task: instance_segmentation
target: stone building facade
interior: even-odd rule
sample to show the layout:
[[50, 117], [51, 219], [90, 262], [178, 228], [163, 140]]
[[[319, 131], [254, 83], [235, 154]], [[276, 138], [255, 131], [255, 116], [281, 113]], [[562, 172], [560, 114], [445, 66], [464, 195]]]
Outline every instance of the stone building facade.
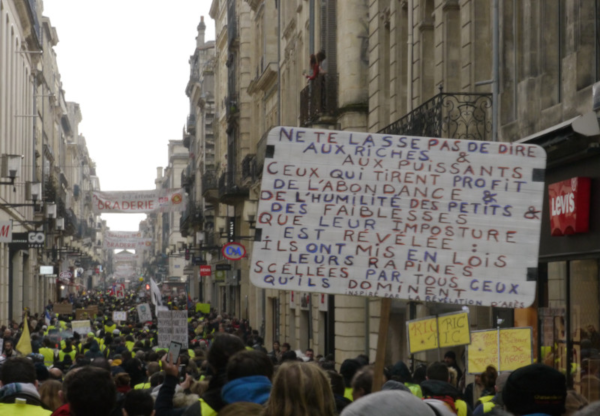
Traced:
[[[99, 245], [96, 233], [103, 225], [91, 212], [91, 190], [99, 188], [99, 182], [83, 136], [79, 134], [78, 126], [82, 117], [78, 104], [66, 101], [54, 50], [58, 40], [57, 32], [43, 12], [43, 2], [36, 0], [0, 1], [0, 153], [21, 156], [21, 167], [12, 186], [4, 185], [0, 187], [0, 221], [13, 220], [13, 242], [0, 244], [0, 322], [4, 324], [11, 320], [20, 321], [25, 307], [34, 312], [43, 312], [44, 306], [69, 293], [91, 287], [99, 278], [97, 266], [105, 261], [107, 254]], [[27, 243], [27, 233], [34, 231], [44, 233], [45, 241], [42, 247], [32, 248]], [[29, 183], [41, 184], [41, 190], [36, 190], [35, 207], [32, 198], [26, 191]], [[41, 265], [54, 267], [51, 275], [40, 275]], [[58, 276], [61, 271], [70, 272], [72, 277], [59, 280]], [[51, 218], [45, 213], [49, 205], [56, 208]]]
[[[501, 1], [497, 16], [489, 0], [295, 0], [275, 2], [256, 0], [213, 0], [210, 15], [216, 22], [214, 112], [215, 178], [224, 181], [202, 187], [202, 197], [214, 210], [214, 221], [205, 221], [193, 230], [204, 232], [204, 246], [220, 246], [229, 240], [243, 243], [251, 257], [253, 228], [266, 149], [266, 135], [273, 126], [282, 125], [478, 140], [493, 140], [493, 110], [498, 112], [498, 141], [530, 140], [532, 136], [556, 126], [563, 128], [575, 119], [593, 111], [592, 86], [600, 80], [600, 2], [522, 0], [517, 2]], [[232, 312], [263, 332], [268, 349], [272, 341], [289, 342], [294, 349], [314, 348], [317, 354], [335, 354], [336, 363], [363, 353], [374, 359], [378, 339], [380, 300], [374, 299], [271, 291], [254, 288], [248, 281], [248, 261], [231, 262], [232, 270], [222, 282], [210, 277], [214, 290], [203, 292], [201, 299], [211, 302], [218, 310]], [[405, 321], [457, 309], [461, 306], [393, 301], [387, 348], [387, 362], [408, 358]], [[535, 325], [527, 311], [470, 307], [471, 329], [492, 328], [499, 317], [508, 325]], [[309, 72], [309, 56], [319, 51], [326, 52], [327, 72], [310, 91], [304, 75]], [[492, 95], [493, 59], [493, 23], [496, 15], [499, 23], [498, 102], [494, 104]], [[216, 250], [207, 250], [212, 265], [226, 263]], [[417, 354], [413, 359], [429, 361], [438, 357], [436, 352]], [[208, 178], [210, 169], [202, 172]]]

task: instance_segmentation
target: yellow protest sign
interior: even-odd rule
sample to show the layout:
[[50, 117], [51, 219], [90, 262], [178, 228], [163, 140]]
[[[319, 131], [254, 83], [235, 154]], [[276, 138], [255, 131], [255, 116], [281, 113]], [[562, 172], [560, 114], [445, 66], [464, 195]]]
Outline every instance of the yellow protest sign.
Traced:
[[427, 318], [409, 321], [407, 327], [409, 343], [409, 349], [411, 353], [419, 352], [437, 348], [437, 321], [436, 317]]
[[438, 333], [440, 341], [440, 348], [470, 344], [470, 333], [468, 316], [468, 312], [459, 312], [441, 315], [437, 317], [431, 317], [410, 321], [408, 323], [408, 329], [409, 347], [410, 353], [414, 353], [438, 348]]
[[456, 313], [441, 315], [438, 318], [438, 323], [440, 343], [441, 348], [470, 344], [470, 332], [468, 314], [467, 312], [459, 312], [461, 313]]
[[196, 303], [195, 308], [196, 312], [200, 312], [205, 314], [209, 314], [210, 312], [210, 304], [206, 303]]
[[[499, 335], [497, 330], [476, 331], [471, 333], [471, 343], [468, 348], [467, 365], [469, 374], [478, 374], [484, 372], [487, 366], [491, 365], [501, 371], [513, 371], [517, 369], [530, 364], [533, 362], [532, 340], [532, 329], [529, 327], [513, 328], [501, 329]], [[498, 369], [498, 353], [500, 353], [500, 368]], [[498, 344], [498, 336], [500, 339], [500, 347]]]

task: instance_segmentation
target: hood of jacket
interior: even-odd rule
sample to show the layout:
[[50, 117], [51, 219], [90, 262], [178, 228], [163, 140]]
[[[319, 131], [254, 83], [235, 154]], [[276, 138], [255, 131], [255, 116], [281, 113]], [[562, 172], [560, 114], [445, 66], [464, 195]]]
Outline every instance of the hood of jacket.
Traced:
[[264, 376], [250, 376], [233, 380], [223, 386], [221, 392], [223, 400], [228, 404], [239, 402], [249, 402], [263, 405], [269, 398], [272, 385], [270, 380]]
[[460, 397], [459, 391], [454, 387], [450, 384], [446, 382], [435, 380], [427, 380], [421, 383], [421, 387], [424, 399], [425, 397], [444, 396], [448, 396], [455, 400]]

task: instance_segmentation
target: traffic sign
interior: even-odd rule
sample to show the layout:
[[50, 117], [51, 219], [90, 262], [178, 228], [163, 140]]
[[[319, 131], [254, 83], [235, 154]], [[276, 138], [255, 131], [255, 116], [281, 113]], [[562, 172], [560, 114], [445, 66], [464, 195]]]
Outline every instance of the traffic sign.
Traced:
[[246, 249], [242, 244], [234, 242], [230, 242], [223, 246], [222, 251], [223, 256], [229, 260], [236, 261], [241, 259], [246, 256]]

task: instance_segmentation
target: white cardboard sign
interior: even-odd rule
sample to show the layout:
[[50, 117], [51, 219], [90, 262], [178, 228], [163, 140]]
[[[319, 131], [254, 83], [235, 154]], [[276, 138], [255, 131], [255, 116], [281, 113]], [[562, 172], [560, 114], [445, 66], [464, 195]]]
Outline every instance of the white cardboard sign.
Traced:
[[158, 331], [158, 346], [164, 348], [168, 348], [171, 341], [181, 342], [186, 349], [188, 345], [188, 325], [187, 321], [188, 315], [188, 310], [178, 311], [164, 311], [161, 310], [157, 311]]
[[126, 321], [127, 319], [127, 312], [125, 311], [113, 311], [113, 313], [112, 320], [115, 322], [119, 322]]
[[145, 303], [146, 304], [141, 304], [137, 306], [138, 317], [140, 322], [145, 322], [152, 321], [152, 313], [149, 305]]
[[386, 135], [286, 127], [276, 127], [269, 133], [256, 226], [262, 239], [254, 244], [251, 266], [251, 282], [260, 288], [395, 298], [455, 304], [507, 307], [527, 307], [534, 301], [546, 159], [544, 149], [534, 145]]

